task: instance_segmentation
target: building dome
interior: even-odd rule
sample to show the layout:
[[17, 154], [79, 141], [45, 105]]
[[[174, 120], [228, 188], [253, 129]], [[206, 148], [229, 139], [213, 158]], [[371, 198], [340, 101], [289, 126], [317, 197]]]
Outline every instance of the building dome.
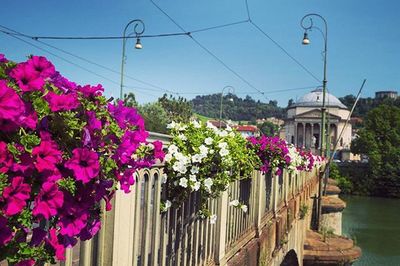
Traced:
[[[322, 88], [318, 88], [306, 94], [299, 99], [296, 103], [289, 107], [311, 107], [322, 106], [323, 96], [323, 92]], [[326, 93], [325, 101], [325, 105], [328, 107], [337, 107], [347, 109], [347, 107], [342, 103], [341, 103], [339, 99], [333, 95], [328, 93]]]

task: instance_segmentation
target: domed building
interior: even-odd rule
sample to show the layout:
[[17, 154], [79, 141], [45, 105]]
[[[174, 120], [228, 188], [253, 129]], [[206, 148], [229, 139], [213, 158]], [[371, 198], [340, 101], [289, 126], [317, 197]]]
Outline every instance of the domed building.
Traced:
[[[323, 93], [321, 87], [304, 95], [295, 103], [288, 107], [287, 114], [287, 118], [285, 121], [285, 133], [287, 141], [295, 145], [317, 153], [320, 148], [321, 142], [321, 110], [323, 97]], [[340, 100], [332, 94], [326, 93], [325, 101], [327, 122], [329, 130], [331, 148], [332, 150], [345, 124], [350, 112], [344, 104], [340, 102]], [[350, 124], [348, 124], [344, 131], [342, 136], [339, 140], [337, 150], [340, 151], [344, 150], [349, 151], [350, 147], [352, 129]], [[338, 153], [339, 159], [345, 160], [349, 159], [349, 153], [344, 159], [340, 152]]]

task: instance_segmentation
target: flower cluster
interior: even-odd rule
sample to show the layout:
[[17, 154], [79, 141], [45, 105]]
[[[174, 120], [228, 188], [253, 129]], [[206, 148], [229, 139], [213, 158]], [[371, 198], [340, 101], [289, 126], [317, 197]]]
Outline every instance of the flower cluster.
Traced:
[[[168, 199], [163, 205], [164, 210], [173, 205], [178, 206], [185, 200], [186, 200], [191, 192], [198, 191], [201, 197], [201, 202], [200, 215], [204, 217], [210, 217], [210, 222], [215, 222], [216, 216], [211, 214], [207, 208], [207, 199], [218, 197], [221, 192], [226, 190], [231, 182], [240, 178], [250, 177], [254, 168], [258, 163], [258, 159], [253, 150], [246, 148], [247, 140], [229, 127], [225, 129], [219, 129], [210, 123], [205, 124], [197, 121], [193, 121], [187, 124], [171, 122], [168, 126], [173, 138], [168, 148], [168, 152], [165, 156], [165, 172], [163, 180], [166, 184]], [[241, 207], [238, 202], [236, 206]]]
[[104, 90], [102, 86], [78, 85], [62, 76], [45, 57], [32, 56], [25, 62], [17, 64], [8, 60], [0, 53], [0, 261], [4, 259], [15, 265], [32, 265], [36, 263], [54, 262], [54, 256], [63, 261], [65, 248], [75, 245], [78, 239], [87, 240], [97, 233], [101, 226], [100, 219], [100, 204], [104, 199], [107, 211], [111, 209], [110, 201], [118, 185], [127, 193], [135, 181], [134, 174], [137, 169], [150, 166], [158, 159], [163, 160], [162, 144], [160, 142], [148, 143], [143, 120], [135, 109], [126, 107], [120, 101], [114, 104], [101, 95]]
[[255, 150], [256, 153], [259, 157], [262, 163], [259, 169], [265, 173], [272, 173], [279, 176], [285, 168], [291, 172], [300, 171], [311, 171], [317, 163], [322, 163], [322, 158], [314, 155], [309, 151], [305, 151], [298, 149], [293, 144], [288, 144], [285, 140], [281, 139], [277, 136], [269, 137], [264, 135], [260, 137], [249, 137], [248, 139], [250, 148]]

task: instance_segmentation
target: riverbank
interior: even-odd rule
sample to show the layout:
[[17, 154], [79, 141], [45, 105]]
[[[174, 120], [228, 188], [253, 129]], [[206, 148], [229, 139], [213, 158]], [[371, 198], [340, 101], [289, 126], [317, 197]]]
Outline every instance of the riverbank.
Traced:
[[357, 245], [361, 247], [363, 253], [361, 258], [354, 264], [355, 266], [368, 265], [374, 265], [397, 266], [400, 262], [400, 228], [399, 224], [400, 220], [400, 214], [399, 210], [400, 204], [400, 199], [344, 195], [340, 197], [347, 202], [347, 206], [343, 212], [343, 234], [355, 240]]

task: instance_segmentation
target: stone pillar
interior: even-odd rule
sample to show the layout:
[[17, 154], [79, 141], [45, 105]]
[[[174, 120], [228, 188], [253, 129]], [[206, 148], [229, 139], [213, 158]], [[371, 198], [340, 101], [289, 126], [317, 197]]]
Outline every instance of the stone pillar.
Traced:
[[322, 224], [323, 230], [330, 231], [337, 235], [342, 235], [342, 210], [346, 207], [346, 203], [340, 199], [338, 195], [341, 191], [336, 185], [336, 181], [330, 178], [326, 187], [326, 196], [323, 197], [322, 202]]
[[293, 143], [296, 147], [297, 145], [297, 123], [298, 122], [294, 121], [294, 143]]
[[306, 132], [305, 127], [306, 123], [302, 123], [303, 127], [303, 141], [302, 146], [305, 147], [305, 143], [306, 139], [305, 134]]

